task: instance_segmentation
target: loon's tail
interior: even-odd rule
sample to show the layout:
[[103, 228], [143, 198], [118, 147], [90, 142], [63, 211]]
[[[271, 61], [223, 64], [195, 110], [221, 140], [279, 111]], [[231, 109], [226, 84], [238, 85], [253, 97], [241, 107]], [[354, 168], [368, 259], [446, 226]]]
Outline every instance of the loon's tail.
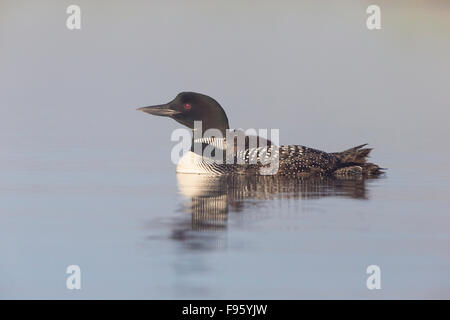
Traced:
[[338, 169], [333, 173], [336, 175], [349, 175], [362, 174], [366, 176], [377, 176], [382, 174], [384, 169], [373, 163], [367, 162], [367, 158], [372, 149], [373, 148], [362, 148], [368, 144], [364, 144], [351, 148], [342, 152], [333, 153], [339, 160], [339, 165]]

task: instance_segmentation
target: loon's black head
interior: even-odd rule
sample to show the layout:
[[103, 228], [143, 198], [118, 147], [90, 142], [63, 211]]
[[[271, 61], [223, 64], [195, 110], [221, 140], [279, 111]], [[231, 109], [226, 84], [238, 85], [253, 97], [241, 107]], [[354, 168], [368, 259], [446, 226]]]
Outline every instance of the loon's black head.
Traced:
[[177, 95], [174, 100], [168, 103], [160, 105], [138, 108], [138, 110], [154, 115], [171, 117], [178, 122], [194, 130], [194, 121], [202, 121], [202, 132], [214, 128], [220, 130], [225, 136], [225, 130], [229, 128], [228, 119], [223, 109], [217, 101], [210, 97], [199, 93], [191, 92], [182, 92]]

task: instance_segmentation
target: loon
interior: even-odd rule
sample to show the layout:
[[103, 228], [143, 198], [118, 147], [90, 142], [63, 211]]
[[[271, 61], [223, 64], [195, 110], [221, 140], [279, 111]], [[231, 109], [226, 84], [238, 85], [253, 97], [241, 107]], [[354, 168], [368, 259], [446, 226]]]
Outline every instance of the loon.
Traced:
[[[236, 141], [228, 141], [224, 138], [229, 130], [229, 122], [225, 111], [217, 101], [206, 95], [194, 92], [181, 92], [172, 101], [165, 104], [138, 108], [137, 110], [153, 115], [169, 117], [189, 128], [193, 131], [191, 151], [184, 154], [177, 165], [177, 173], [212, 174], [216, 175], [231, 174], [244, 174], [263, 175], [272, 174], [280, 176], [303, 176], [372, 177], [380, 175], [384, 170], [377, 165], [366, 161], [372, 148], [365, 148], [366, 143], [341, 152], [329, 153], [300, 145], [286, 145], [276, 146], [269, 140], [258, 137], [256, 146], [250, 144], [253, 136], [245, 136], [245, 147], [241, 150], [236, 149]], [[211, 147], [216, 151], [225, 152], [233, 147], [234, 162], [218, 163], [209, 160], [205, 157], [204, 152], [207, 147]], [[215, 129], [222, 137], [195, 138], [196, 122], [201, 121], [202, 136], [208, 129]], [[275, 171], [267, 171], [268, 164], [261, 161], [271, 156], [277, 156], [277, 167]], [[201, 144], [201, 154], [195, 148], [195, 144]]]

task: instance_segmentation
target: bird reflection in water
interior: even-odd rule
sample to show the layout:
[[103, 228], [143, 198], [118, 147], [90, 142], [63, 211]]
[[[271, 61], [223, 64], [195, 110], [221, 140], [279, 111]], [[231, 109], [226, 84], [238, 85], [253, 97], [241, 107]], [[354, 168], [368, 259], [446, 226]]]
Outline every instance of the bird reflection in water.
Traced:
[[[298, 178], [274, 176], [259, 176], [237, 175], [215, 176], [188, 174], [177, 174], [178, 187], [181, 194], [187, 198], [182, 209], [190, 215], [173, 226], [171, 238], [182, 242], [191, 249], [202, 249], [222, 247], [220, 237], [211, 232], [224, 230], [227, 226], [229, 214], [233, 212], [243, 212], [246, 208], [262, 206], [274, 200], [295, 200], [314, 199], [331, 196], [358, 199], [367, 199], [366, 184], [368, 180], [363, 178], [355, 179], [350, 179], [323, 177]], [[211, 237], [218, 241], [215, 245]]]

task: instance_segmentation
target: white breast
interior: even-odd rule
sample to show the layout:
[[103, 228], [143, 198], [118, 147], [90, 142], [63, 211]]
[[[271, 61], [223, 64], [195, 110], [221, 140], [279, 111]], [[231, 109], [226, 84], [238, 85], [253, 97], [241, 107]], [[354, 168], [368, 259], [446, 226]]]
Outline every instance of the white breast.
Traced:
[[183, 156], [179, 161], [177, 165], [176, 172], [179, 173], [202, 174], [209, 174], [218, 175], [223, 174], [215, 168], [214, 164], [206, 162], [203, 157], [193, 152], [189, 151], [183, 155]]

